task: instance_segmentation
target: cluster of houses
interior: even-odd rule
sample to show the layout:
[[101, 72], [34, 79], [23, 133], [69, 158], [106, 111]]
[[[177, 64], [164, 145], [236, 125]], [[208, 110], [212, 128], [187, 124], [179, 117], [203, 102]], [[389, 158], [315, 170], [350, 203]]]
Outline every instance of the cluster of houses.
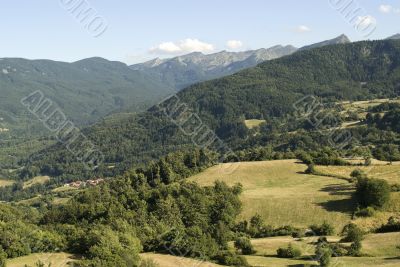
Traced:
[[85, 181], [77, 181], [69, 183], [64, 185], [65, 187], [80, 188], [91, 186], [95, 186], [99, 185], [99, 184], [104, 182], [104, 179], [102, 178], [98, 178], [94, 179]]

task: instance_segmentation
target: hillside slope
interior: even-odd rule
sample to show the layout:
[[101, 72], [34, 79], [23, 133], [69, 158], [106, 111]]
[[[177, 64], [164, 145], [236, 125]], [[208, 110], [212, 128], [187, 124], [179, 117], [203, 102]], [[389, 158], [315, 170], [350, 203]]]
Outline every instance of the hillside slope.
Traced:
[[131, 107], [132, 111], [142, 111], [173, 91], [164, 85], [139, 72], [134, 71], [124, 64], [119, 62], [113, 62], [100, 58], [91, 58], [72, 63], [57, 62], [48, 60], [30, 60], [15, 58], [2, 58], [0, 62], [0, 92], [3, 96], [0, 100], [0, 114], [11, 126], [15, 124], [13, 120], [7, 118], [18, 118], [20, 122], [25, 120], [29, 113], [21, 104], [20, 100], [38, 89], [65, 113], [69, 118], [79, 125], [90, 124], [110, 113]]
[[[289, 115], [296, 120], [293, 103], [310, 94], [326, 102], [335, 102], [339, 100], [358, 100], [399, 96], [400, 89], [400, 41], [387, 40], [385, 41], [370, 41], [330, 46], [307, 51], [302, 51], [286, 57], [263, 63], [255, 67], [227, 77], [194, 85], [178, 93], [177, 97], [202, 119], [202, 123], [214, 131], [233, 149], [252, 147], [258, 141], [268, 143], [271, 136], [256, 135], [244, 125], [244, 119], [263, 119], [268, 122], [264, 129], [265, 133], [271, 132], [271, 128], [286, 121]], [[84, 131], [106, 156], [106, 164], [98, 169], [97, 173], [105, 175], [115, 175], [138, 163], [193, 144], [189, 136], [185, 136], [158, 107], [153, 107], [148, 112], [120, 120], [104, 121]], [[30, 165], [39, 167], [43, 173], [52, 176], [67, 175], [93, 175], [83, 172], [78, 161], [71, 156], [62, 146], [55, 146], [50, 149], [37, 154], [31, 158]], [[315, 144], [313, 135], [308, 134], [307, 140], [302, 137], [292, 142], [305, 142]], [[275, 145], [279, 148], [285, 140], [280, 138]], [[296, 123], [290, 123], [294, 127]]]

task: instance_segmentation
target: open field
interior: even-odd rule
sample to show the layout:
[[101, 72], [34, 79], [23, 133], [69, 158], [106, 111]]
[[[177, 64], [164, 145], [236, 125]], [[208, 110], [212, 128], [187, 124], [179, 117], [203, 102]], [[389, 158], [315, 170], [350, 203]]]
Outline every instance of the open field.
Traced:
[[140, 255], [142, 259], [151, 259], [155, 261], [159, 266], [160, 267], [219, 267], [222, 265], [218, 265], [213, 263], [206, 262], [202, 262], [197, 260], [180, 257], [174, 257], [176, 256], [158, 254], [148, 253], [144, 253]]
[[51, 267], [63, 267], [68, 266], [68, 263], [74, 261], [74, 259], [73, 255], [65, 253], [35, 253], [37, 254], [32, 254], [28, 256], [20, 257], [13, 259], [7, 261], [7, 267], [23, 267], [26, 265], [34, 267], [36, 262], [40, 261], [47, 265], [51, 263]]
[[34, 185], [39, 184], [43, 184], [51, 180], [49, 176], [37, 176], [29, 180], [24, 183], [24, 188], [28, 188]]
[[387, 180], [391, 184], [400, 183], [400, 164], [397, 162], [391, 165], [386, 164], [385, 162], [379, 161], [373, 161], [373, 165], [369, 166], [317, 166], [316, 168], [318, 171], [328, 175], [337, 176], [341, 176], [345, 177], [350, 178], [350, 173], [356, 169], [363, 170], [369, 177], [373, 178], [377, 178]]
[[368, 108], [380, 105], [381, 104], [388, 102], [389, 103], [400, 103], [400, 99], [373, 99], [375, 100], [360, 101], [356, 101], [352, 102], [348, 101], [345, 101], [338, 103], [342, 105], [345, 111], [358, 112], [363, 112], [367, 111]]
[[252, 119], [250, 120], [245, 120], [244, 122], [246, 126], [248, 129], [252, 129], [259, 126], [260, 125], [265, 122], [267, 121], [264, 120]]
[[189, 180], [197, 182], [202, 186], [212, 185], [215, 180], [221, 180], [230, 185], [241, 183], [244, 189], [241, 198], [243, 202], [243, 210], [240, 219], [248, 219], [257, 213], [263, 217], [266, 223], [275, 226], [291, 225], [299, 227], [306, 227], [312, 224], [317, 224], [328, 221], [334, 224], [335, 228], [339, 230], [350, 221], [350, 215], [354, 207], [354, 201], [350, 198], [354, 188], [347, 181], [335, 178], [309, 175], [303, 173], [307, 167], [296, 160], [277, 160], [279, 161], [247, 162], [236, 163], [233, 173], [223, 173], [220, 165], [212, 167], [197, 175], [193, 176]]
[[[396, 267], [400, 266], [400, 258], [386, 258], [382, 257], [378, 258], [364, 257], [342, 257], [338, 258], [332, 258], [332, 266], [339, 267], [362, 267], [366, 266], [375, 267], [381, 266], [388, 267]], [[302, 260], [292, 259], [281, 259], [272, 257], [250, 256], [245, 256], [251, 266], [258, 267], [292, 267], [301, 266], [304, 264], [308, 264], [312, 266], [318, 266], [316, 261], [307, 260], [307, 259]]]
[[[287, 247], [290, 243], [294, 247], [301, 250], [302, 256], [309, 257], [313, 256], [315, 251], [315, 247], [314, 243], [318, 241], [318, 237], [305, 237], [301, 239], [296, 239], [289, 236], [282, 236], [278, 237], [272, 237], [268, 238], [254, 239], [251, 241], [253, 246], [256, 251], [256, 256], [277, 257], [277, 250], [281, 247]], [[338, 242], [341, 238], [336, 236], [330, 236], [332, 237], [327, 237], [329, 242]], [[231, 244], [232, 249], [234, 244]]]
[[[369, 166], [317, 166], [316, 169], [319, 172], [328, 175], [349, 178], [352, 171], [356, 169], [360, 169], [364, 171], [369, 177], [373, 178], [377, 178], [386, 180], [390, 184], [400, 184], [400, 164], [397, 162], [389, 165], [385, 162], [373, 160], [373, 165]], [[382, 211], [378, 211], [373, 217], [357, 218], [354, 222], [358, 225], [365, 230], [368, 230], [376, 228], [387, 222], [388, 218], [395, 215], [398, 215], [400, 211], [400, 192], [392, 192], [390, 202], [384, 207]]]
[[395, 247], [400, 245], [400, 232], [395, 232], [393, 233], [371, 234], [366, 236], [365, 240], [362, 241], [363, 247], [362, 252], [375, 257], [393, 257], [400, 256], [400, 250]]
[[[317, 237], [307, 237], [300, 240], [289, 237], [271, 237], [273, 238], [253, 239], [252, 243], [257, 254], [250, 256], [246, 256], [247, 259], [252, 266], [296, 266], [302, 264], [316, 264], [316, 262], [312, 261], [315, 249], [314, 243], [317, 239]], [[369, 255], [369, 257], [359, 257], [361, 258], [347, 257], [333, 258], [333, 266], [343, 267], [380, 266], [400, 266], [400, 250], [395, 247], [400, 244], [400, 233], [387, 233], [385, 234], [369, 234], [362, 242], [363, 247], [362, 252]], [[276, 257], [276, 252], [279, 247], [286, 247], [290, 244], [302, 251], [302, 255], [301, 259], [281, 259]], [[329, 242], [336, 242], [341, 239], [338, 237], [328, 237]]]
[[15, 182], [14, 181], [8, 180], [6, 180], [0, 179], [0, 187], [3, 187], [11, 185]]

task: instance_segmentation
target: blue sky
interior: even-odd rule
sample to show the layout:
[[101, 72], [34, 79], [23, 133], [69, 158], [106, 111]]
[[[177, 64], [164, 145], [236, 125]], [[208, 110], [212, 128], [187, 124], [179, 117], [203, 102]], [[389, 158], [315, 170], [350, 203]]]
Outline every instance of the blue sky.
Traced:
[[[69, 62], [94, 56], [131, 63], [140, 62], [156, 57], [170, 57], [194, 51], [209, 53], [225, 50], [237, 51], [272, 46], [278, 44], [300, 46], [332, 38], [344, 33], [353, 41], [365, 39], [381, 39], [400, 32], [400, 1], [388, 0], [384, 1], [350, 0], [311, 0], [307, 1], [283, 0], [276, 1], [256, 0], [204, 0], [200, 1], [182, 0], [157, 1], [153, 0], [140, 1], [136, 0], [43, 0], [39, 1], [25, 0], [1, 1], [0, 16], [0, 30], [1, 34], [0, 57], [20, 57], [32, 59], [49, 59]], [[79, 8], [74, 12], [74, 4], [78, 4], [82, 1], [86, 1], [80, 7], [84, 10], [91, 8], [87, 19], [81, 22], [76, 18]], [[360, 23], [370, 23], [366, 26], [374, 25], [375, 30], [366, 36], [365, 32], [356, 29]], [[351, 18], [346, 18], [341, 9], [346, 2], [349, 6], [347, 12], [353, 12]], [[92, 30], [87, 30], [87, 26], [92, 21]], [[97, 24], [99, 28], [96, 33]]]

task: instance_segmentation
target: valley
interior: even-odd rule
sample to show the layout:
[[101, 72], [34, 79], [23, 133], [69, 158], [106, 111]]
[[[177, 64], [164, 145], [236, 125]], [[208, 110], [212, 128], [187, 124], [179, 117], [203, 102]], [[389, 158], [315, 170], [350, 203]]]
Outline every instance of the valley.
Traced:
[[[357, 32], [343, 31], [338, 23], [326, 24], [341, 9], [331, 8], [331, 14], [314, 2], [308, 9], [296, 8], [297, 13], [277, 2], [270, 9], [260, 2], [260, 11], [253, 5], [204, 1], [200, 7], [198, 3], [131, 3], [112, 5], [100, 0], [84, 12], [74, 0], [53, 13], [50, 21], [46, 11], [28, 22], [23, 15], [15, 26], [19, 30], [11, 48], [4, 42], [6, 57], [0, 58], [0, 246], [0, 267], [318, 267], [400, 266], [400, 41], [397, 34], [390, 36], [379, 28], [364, 37], [361, 26], [385, 25], [400, 9], [387, 3], [375, 8], [379, 15], [358, 14], [353, 20], [342, 23]], [[72, 19], [89, 32], [88, 36], [75, 35], [59, 13], [67, 11]], [[90, 35], [95, 23], [84, 24], [90, 10], [99, 14], [95, 21], [105, 30], [95, 37]], [[309, 21], [319, 22], [312, 27], [299, 22], [305, 13]], [[222, 23], [222, 19], [239, 12], [240, 16]], [[32, 25], [35, 30], [19, 29], [21, 25]], [[5, 40], [11, 39], [7, 33], [12, 27], [4, 28]], [[189, 36], [189, 32], [196, 32], [202, 39]], [[5, 11], [2, 17], [12, 14], [12, 8]], [[186, 5], [197, 6], [190, 11]]]

